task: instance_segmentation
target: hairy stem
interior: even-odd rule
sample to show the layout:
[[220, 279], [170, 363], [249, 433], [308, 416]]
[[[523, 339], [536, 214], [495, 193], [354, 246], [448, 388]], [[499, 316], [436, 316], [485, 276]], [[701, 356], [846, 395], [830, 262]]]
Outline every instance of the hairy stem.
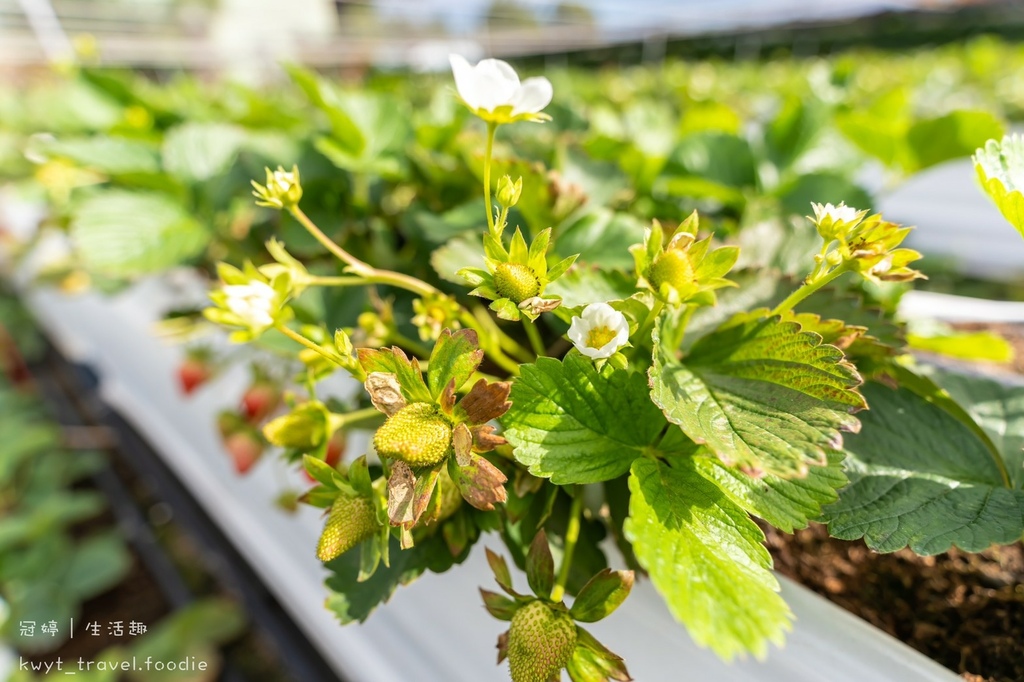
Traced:
[[353, 286], [360, 286], [366, 283], [363, 278], [354, 276], [310, 276], [301, 281], [302, 283], [311, 286], [334, 286], [338, 287]]
[[566, 531], [563, 555], [557, 578], [550, 596], [551, 601], [556, 603], [561, 602], [565, 594], [566, 586], [571, 568], [574, 551], [579, 537], [583, 499], [583, 495], [579, 487], [574, 485], [570, 490], [572, 495], [572, 501], [568, 523]]
[[781, 302], [770, 314], [774, 316], [783, 314], [791, 310], [797, 305], [812, 294], [833, 281], [846, 272], [850, 271], [849, 265], [844, 263], [828, 273], [815, 279], [810, 279]]
[[316, 352], [331, 362], [337, 364], [339, 360], [337, 356], [327, 351], [312, 341], [297, 332], [282, 324], [275, 326], [278, 331], [307, 348]]
[[341, 424], [343, 428], [349, 428], [378, 420], [384, 415], [374, 407], [370, 407], [361, 409], [341, 415]]
[[487, 139], [486, 143], [483, 176], [485, 207], [487, 214], [488, 227], [491, 234], [495, 233], [495, 225], [493, 213], [493, 208], [491, 200], [491, 171], [493, 147], [497, 124], [493, 122], [487, 122]]

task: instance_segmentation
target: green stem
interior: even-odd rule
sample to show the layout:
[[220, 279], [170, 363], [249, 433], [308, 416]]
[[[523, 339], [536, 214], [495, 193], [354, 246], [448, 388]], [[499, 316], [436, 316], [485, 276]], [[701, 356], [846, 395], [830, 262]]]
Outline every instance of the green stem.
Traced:
[[354, 426], [374, 421], [383, 416], [381, 412], [373, 407], [365, 408], [341, 415], [341, 423], [344, 428], [350, 428]]
[[521, 320], [532, 348], [537, 357], [545, 356], [546, 350], [540, 333], [535, 324], [524, 316]]
[[491, 200], [491, 170], [493, 147], [497, 124], [493, 122], [487, 122], [487, 139], [486, 143], [483, 176], [485, 207], [487, 214], [488, 229], [492, 235], [495, 231], [495, 225], [493, 213], [493, 208]]
[[360, 277], [348, 276], [309, 276], [303, 280], [303, 283], [309, 286], [335, 286], [339, 287], [350, 286], [359, 286], [365, 284], [365, 279]]
[[797, 305], [812, 294], [833, 281], [846, 272], [850, 270], [849, 264], [844, 263], [829, 273], [814, 280], [807, 282], [791, 294], [774, 309], [771, 313], [772, 316], [783, 314], [791, 310]]
[[356, 274], [363, 275], [374, 269], [367, 264], [350, 254], [327, 236], [319, 228], [298, 206], [294, 206], [289, 209], [292, 216], [328, 251], [352, 268]]
[[330, 353], [304, 336], [282, 324], [278, 324], [275, 328], [283, 334], [307, 348], [316, 352], [331, 362], [336, 364], [339, 360], [338, 357]]
[[485, 308], [476, 305], [473, 312], [466, 310], [460, 311], [459, 318], [463, 325], [477, 331], [481, 338], [481, 343], [485, 343], [484, 339], [492, 337], [497, 339], [497, 348], [507, 354], [521, 362], [530, 362], [534, 359], [525, 348], [499, 328], [490, 317]]
[[324, 234], [301, 209], [296, 206], [290, 209], [291, 213], [299, 223], [331, 253], [345, 263], [351, 271], [368, 283], [378, 283], [391, 285], [423, 296], [438, 293], [437, 289], [431, 285], [417, 278], [397, 272], [377, 269], [352, 255]]
[[390, 334], [391, 340], [399, 345], [404, 347], [420, 357], [425, 359], [430, 357], [431, 351], [423, 344], [395, 331]]
[[558, 603], [564, 598], [566, 586], [571, 568], [574, 550], [579, 537], [583, 499], [583, 495], [578, 486], [571, 487], [572, 501], [565, 537], [563, 555], [558, 575], [550, 596], [551, 601]]

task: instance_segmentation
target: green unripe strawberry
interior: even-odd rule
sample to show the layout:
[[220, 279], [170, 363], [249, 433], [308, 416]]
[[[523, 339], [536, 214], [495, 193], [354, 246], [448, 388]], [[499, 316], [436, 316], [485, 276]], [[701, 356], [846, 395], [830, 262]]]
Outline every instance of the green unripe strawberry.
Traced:
[[576, 625], [567, 612], [554, 610], [542, 601], [534, 601], [519, 609], [512, 617], [508, 641], [508, 657], [512, 682], [547, 682], [558, 678], [559, 673], [570, 661], [574, 652], [577, 640]]
[[425, 403], [411, 403], [390, 417], [377, 431], [374, 437], [374, 445], [379, 454], [385, 457], [402, 460], [414, 468], [431, 467], [442, 461], [450, 450], [452, 439], [452, 427], [449, 421], [442, 416], [436, 406]]
[[650, 279], [656, 291], [661, 289], [662, 284], [668, 284], [678, 292], [683, 293], [693, 286], [695, 279], [695, 273], [689, 257], [683, 250], [671, 249], [659, 255], [654, 261], [650, 270]]
[[323, 562], [331, 561], [374, 535], [379, 529], [375, 510], [371, 501], [363, 497], [353, 497], [342, 494], [337, 498], [332, 506], [317, 547], [317, 557]]
[[505, 262], [497, 265], [493, 277], [496, 291], [502, 297], [507, 298], [518, 305], [527, 299], [539, 295], [540, 291], [540, 282], [535, 272], [526, 264]]

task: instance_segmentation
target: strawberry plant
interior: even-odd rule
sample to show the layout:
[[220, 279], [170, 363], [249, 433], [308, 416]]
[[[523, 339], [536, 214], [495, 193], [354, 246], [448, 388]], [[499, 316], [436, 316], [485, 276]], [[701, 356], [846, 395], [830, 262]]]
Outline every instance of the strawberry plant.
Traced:
[[[500, 593], [481, 590], [487, 612], [510, 625], [497, 644], [515, 682], [544, 682], [566, 670], [572, 680], [627, 680], [626, 663], [581, 626], [610, 616], [626, 599], [638, 571], [648, 577], [696, 641], [728, 659], [750, 653], [762, 658], [792, 625], [754, 516], [789, 532], [821, 519], [838, 538], [862, 537], [879, 551], [941, 552], [954, 544], [970, 551], [1022, 537], [1020, 442], [992, 436], [1021, 430], [992, 405], [1017, 404], [1022, 392], [920, 366], [907, 352], [897, 323], [864, 303], [864, 287], [913, 282], [920, 254], [902, 245], [910, 229], [841, 203], [810, 204], [807, 220], [818, 246], [796, 261], [807, 265], [799, 280], [744, 255], [744, 234], [729, 241], [707, 228], [697, 213], [663, 215], [639, 233], [628, 231], [588, 251], [570, 228], [537, 227], [522, 206], [533, 190], [530, 176], [493, 178], [495, 140], [509, 127], [544, 121], [553, 90], [544, 78], [523, 81], [503, 62], [488, 59], [474, 66], [452, 57], [458, 95], [485, 128], [481, 165], [483, 204], [476, 235], [442, 247], [432, 261], [443, 282], [375, 264], [337, 241], [301, 208], [305, 194], [298, 169], [269, 171], [254, 192], [259, 204], [286, 213], [337, 260], [335, 271], [314, 274], [278, 240], [267, 242], [271, 263], [218, 266], [221, 283], [204, 315], [244, 344], [272, 335], [287, 338], [302, 367], [296, 380], [308, 392], [263, 429], [267, 440], [301, 459], [315, 485], [301, 499], [326, 511], [317, 554], [330, 570], [328, 606], [344, 622], [363, 620], [401, 584], [460, 563], [483, 533], [498, 533], [513, 564], [525, 571], [529, 592], [516, 591], [507, 559], [487, 550]], [[386, 292], [411, 308], [419, 340], [402, 333], [391, 301], [350, 327], [303, 313], [300, 301], [311, 290], [356, 291], [362, 287]], [[372, 428], [372, 451], [347, 463], [325, 463], [328, 442], [352, 428]], [[363, 384], [362, 406], [340, 407], [319, 399], [318, 381], [338, 371]], [[600, 541], [611, 535], [622, 556], [609, 559]], [[515, 214], [527, 223], [511, 228]]]

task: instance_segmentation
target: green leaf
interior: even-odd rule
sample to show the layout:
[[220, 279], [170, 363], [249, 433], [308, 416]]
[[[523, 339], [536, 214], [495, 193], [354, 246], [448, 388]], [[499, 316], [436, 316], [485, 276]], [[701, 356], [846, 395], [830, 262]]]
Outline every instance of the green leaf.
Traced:
[[330, 123], [333, 135], [332, 141], [351, 156], [359, 156], [366, 146], [366, 141], [361, 131], [352, 118], [341, 106], [336, 92], [312, 72], [295, 65], [289, 65], [285, 67], [289, 75], [315, 106], [325, 113]]
[[613, 301], [626, 299], [636, 291], [636, 279], [620, 271], [594, 267], [578, 266], [548, 285], [545, 291], [547, 295], [559, 296], [563, 299], [562, 308], [579, 308], [591, 303]]
[[842, 174], [830, 172], [800, 174], [795, 180], [781, 188], [778, 195], [785, 213], [803, 216], [810, 212], [812, 202], [838, 204], [843, 201], [849, 206], [866, 208], [872, 205], [872, 200], [863, 188]]
[[906, 140], [914, 165], [907, 171], [918, 171], [952, 159], [968, 156], [989, 139], [1001, 137], [1003, 133], [1003, 125], [992, 113], [985, 111], [960, 110], [938, 117], [915, 122], [908, 131]]
[[516, 459], [528, 467], [534, 475], [551, 479], [555, 484], [592, 483], [613, 479], [628, 471], [632, 461], [646, 452], [679, 451], [686, 447], [685, 438], [673, 427], [660, 445], [655, 445], [667, 424], [656, 406], [650, 402], [646, 380], [642, 374], [607, 368], [599, 372], [591, 361], [577, 353], [571, 353], [561, 362], [551, 358], [539, 358], [535, 364], [523, 364], [521, 376], [513, 383], [510, 397], [512, 407], [502, 420], [505, 430], [504, 435], [513, 446]]
[[599, 208], [584, 213], [559, 229], [554, 244], [558, 254], [565, 257], [579, 254], [579, 261], [594, 265], [598, 265], [608, 269], [629, 268], [633, 266], [633, 258], [627, 249], [632, 245], [643, 241], [645, 226], [639, 219], [627, 213], [614, 212], [608, 209]]
[[842, 432], [856, 431], [860, 423], [851, 413], [865, 406], [862, 397], [855, 391], [861, 380], [854, 367], [845, 361], [840, 349], [822, 343], [819, 335], [802, 331], [799, 324], [774, 317], [761, 319], [739, 314], [734, 320], [698, 340], [682, 363], [675, 359], [675, 348], [665, 347], [670, 317], [665, 316], [655, 336], [655, 358], [650, 373], [652, 398], [672, 423], [677, 423], [692, 440], [703, 444], [725, 462], [756, 473], [788, 477], [807, 475], [809, 466], [827, 463], [827, 450], [842, 447]]
[[132, 562], [123, 540], [114, 532], [89, 538], [79, 545], [71, 556], [65, 580], [65, 588], [78, 599], [83, 601], [102, 593], [120, 582], [127, 574]]
[[617, 609], [630, 593], [634, 582], [634, 575], [632, 571], [613, 571], [609, 569], [605, 569], [593, 577], [579, 592], [570, 610], [571, 617], [580, 622], [596, 622], [608, 616]]
[[165, 137], [163, 147], [163, 165], [168, 172], [186, 182], [195, 183], [203, 182], [223, 174], [230, 168], [245, 140], [244, 131], [236, 126], [222, 123], [202, 123], [190, 122], [171, 129]]
[[465, 384], [481, 362], [484, 352], [478, 348], [478, 337], [475, 331], [465, 329], [452, 333], [450, 329], [445, 329], [438, 339], [431, 354], [427, 372], [427, 382], [431, 395], [438, 398], [449, 382], [454, 381], [456, 391]]
[[97, 135], [92, 137], [57, 139], [35, 138], [28, 141], [31, 151], [49, 156], [66, 158], [77, 164], [111, 175], [123, 175], [137, 173], [156, 173], [160, 171], [159, 156], [156, 149], [146, 143], [120, 138]]
[[[1007, 544], [1019, 540], [1024, 532], [1024, 491], [1008, 488], [999, 463], [976, 435], [953, 416], [905, 388], [894, 390], [871, 382], [863, 391], [872, 408], [864, 415], [862, 433], [848, 439], [846, 467], [851, 484], [841, 492], [839, 501], [823, 510], [831, 535], [851, 541], [862, 537], [870, 548], [887, 553], [907, 546], [920, 555], [934, 555], [955, 546], [976, 553], [995, 543]], [[1000, 424], [998, 416], [988, 422], [989, 429]], [[1016, 446], [1017, 439], [1006, 444]]]
[[373, 349], [361, 348], [357, 350], [359, 361], [364, 370], [368, 374], [372, 372], [381, 372], [393, 374], [397, 377], [403, 393], [408, 402], [434, 402], [431, 393], [423, 379], [418, 360], [414, 357], [410, 359], [400, 348], [395, 348]]
[[398, 587], [412, 582], [427, 570], [439, 573], [464, 560], [469, 552], [470, 542], [458, 557], [453, 557], [440, 533], [417, 541], [415, 547], [402, 551], [397, 538], [390, 538], [390, 566], [381, 564], [373, 575], [364, 581], [359, 583], [360, 559], [358, 552], [347, 552], [326, 565], [332, 573], [325, 584], [331, 592], [324, 605], [332, 611], [342, 624], [365, 621], [378, 605], [387, 601]]
[[1015, 134], [1004, 137], [1001, 142], [990, 140], [981, 148], [976, 151], [974, 158], [975, 168], [983, 188], [995, 203], [1002, 215], [1024, 236], [1024, 160], [1024, 137]]
[[434, 251], [430, 257], [430, 263], [440, 278], [452, 283], [462, 286], [466, 286], [466, 280], [457, 273], [464, 268], [486, 269], [483, 248], [479, 237], [466, 235], [454, 238]]
[[132, 277], [163, 271], [200, 254], [209, 242], [211, 233], [187, 213], [180, 203], [161, 193], [112, 190], [91, 197], [80, 204], [73, 213], [70, 229], [71, 237], [86, 267], [95, 274], [112, 277]]
[[930, 372], [931, 378], [950, 394], [966, 411], [984, 431], [1001, 454], [1014, 487], [1024, 489], [1024, 387], [1004, 383], [984, 376], [963, 374], [935, 369]]
[[543, 530], [539, 530], [535, 535], [526, 558], [526, 571], [529, 585], [535, 595], [545, 599], [549, 597], [553, 588], [555, 579], [553, 558], [546, 534]]
[[786, 479], [771, 475], [755, 478], [723, 464], [719, 458], [707, 454], [695, 457], [695, 468], [701, 475], [717, 484], [732, 501], [749, 513], [759, 517], [781, 530], [790, 533], [795, 529], [807, 527], [808, 522], [820, 518], [823, 505], [835, 502], [838, 498], [837, 490], [849, 483], [842, 467], [842, 452], [829, 451], [827, 465], [811, 467], [806, 478]]
[[757, 179], [755, 158], [747, 140], [735, 135], [715, 132], [704, 132], [688, 136], [681, 141], [673, 152], [665, 170], [666, 175], [685, 175], [698, 177], [725, 187], [734, 188], [753, 187]]
[[789, 629], [792, 616], [778, 592], [779, 586], [771, 570], [771, 558], [762, 544], [764, 536], [747, 514], [729, 500], [723, 491], [696, 471], [693, 458], [681, 457], [665, 462], [644, 458], [633, 463], [629, 483], [632, 496], [625, 531], [639, 559], [675, 617], [687, 627], [694, 640], [727, 660], [749, 652], [760, 658], [766, 654], [770, 642], [781, 646], [784, 631]]

